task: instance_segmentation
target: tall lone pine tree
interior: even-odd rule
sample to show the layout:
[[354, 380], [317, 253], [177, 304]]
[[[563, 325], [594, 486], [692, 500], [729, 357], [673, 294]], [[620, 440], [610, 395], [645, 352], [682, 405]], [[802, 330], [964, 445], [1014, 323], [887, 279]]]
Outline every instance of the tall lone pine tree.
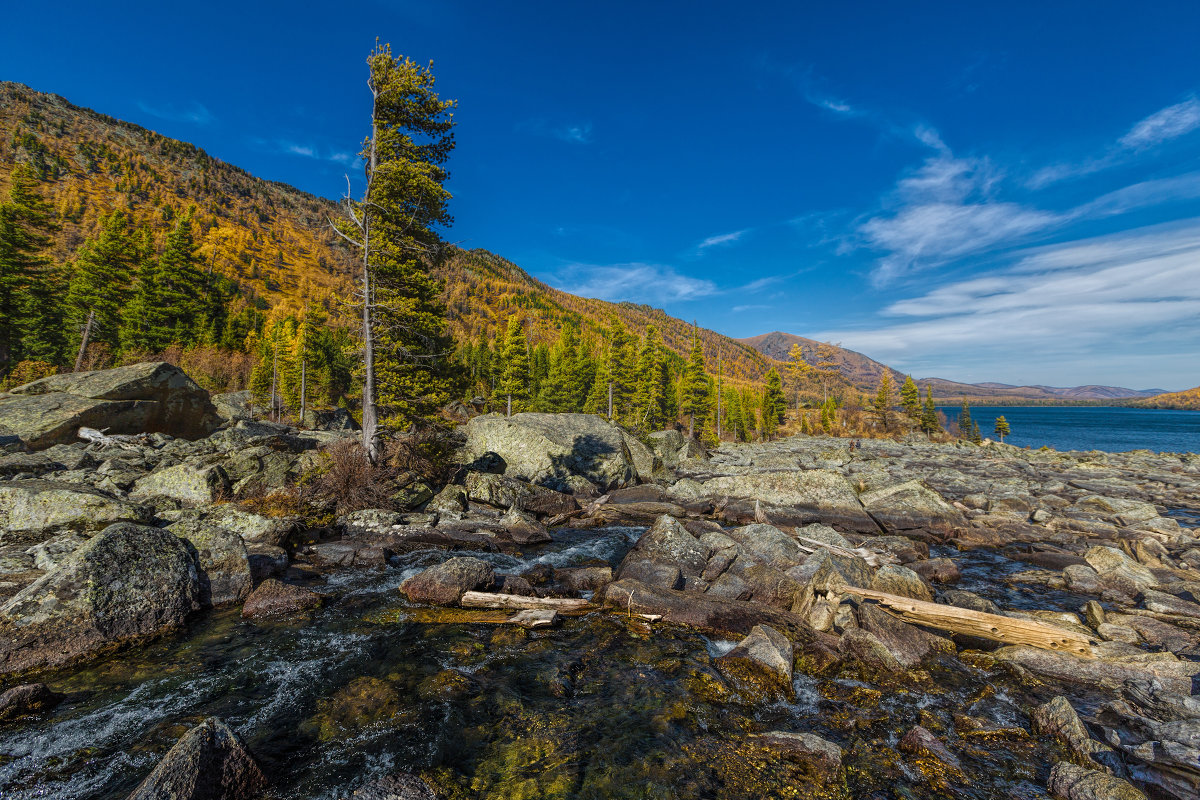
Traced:
[[449, 398], [452, 380], [448, 357], [452, 349], [439, 282], [428, 268], [442, 256], [444, 247], [436, 229], [453, 223], [447, 207], [451, 195], [443, 185], [449, 176], [443, 166], [454, 147], [452, 100], [441, 100], [434, 90], [432, 63], [425, 68], [406, 58], [393, 56], [390, 45], [378, 43], [367, 60], [372, 101], [371, 130], [361, 154], [365, 165], [366, 190], [360, 201], [344, 198], [345, 219], [335, 228], [361, 251], [361, 285], [363, 357], [362, 442], [370, 460], [378, 460], [380, 450], [379, 405], [400, 423], [429, 419]]

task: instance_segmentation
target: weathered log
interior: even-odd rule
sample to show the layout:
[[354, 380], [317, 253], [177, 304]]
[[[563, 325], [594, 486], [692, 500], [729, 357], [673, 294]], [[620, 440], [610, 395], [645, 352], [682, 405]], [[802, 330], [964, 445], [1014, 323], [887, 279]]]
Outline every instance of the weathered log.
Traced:
[[510, 617], [507, 621], [512, 624], [516, 624], [529, 629], [533, 629], [552, 626], [558, 622], [559, 615], [554, 609], [525, 609]]
[[570, 598], [545, 598], [474, 591], [466, 591], [459, 602], [463, 608], [501, 608], [524, 609], [546, 609], [558, 611], [576, 611], [586, 609], [591, 605], [587, 600]]
[[1046, 624], [917, 600], [874, 590], [845, 586], [839, 591], [878, 601], [883, 608], [892, 612], [907, 622], [957, 633], [970, 635], [1008, 644], [1020, 644], [1087, 657], [1095, 657], [1089, 639], [1071, 631]]

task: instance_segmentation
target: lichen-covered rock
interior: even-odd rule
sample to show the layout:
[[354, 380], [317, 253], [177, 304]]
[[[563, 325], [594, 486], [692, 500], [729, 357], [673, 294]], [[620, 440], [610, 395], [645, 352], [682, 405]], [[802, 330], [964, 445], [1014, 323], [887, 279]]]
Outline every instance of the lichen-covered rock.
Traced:
[[857, 610], [858, 619], [862, 629], [876, 637], [895, 657], [904, 668], [915, 667], [927, 658], [936, 653], [954, 654], [957, 650], [949, 640], [902, 621], [881, 609], [877, 605], [864, 603]]
[[1111, 518], [1115, 521], [1127, 526], [1149, 521], [1158, 518], [1158, 512], [1154, 504], [1138, 500], [1108, 497], [1100, 495], [1089, 495], [1076, 500], [1075, 507], [1079, 510]]
[[864, 508], [853, 488], [844, 476], [827, 470], [792, 470], [780, 472], [759, 472], [715, 478], [704, 482], [703, 489], [708, 496], [740, 498], [786, 508], [809, 522], [821, 522], [860, 532], [879, 533], [879, 527]]
[[263, 581], [247, 598], [243, 606], [242, 616], [246, 618], [255, 618], [283, 614], [295, 613], [319, 608], [324, 601], [321, 595], [303, 587], [287, 584], [272, 577]]
[[106, 429], [111, 434], [130, 434], [160, 432], [187, 439], [201, 438], [212, 432], [221, 421], [207, 394], [178, 367], [162, 362], [149, 362], [106, 370], [55, 375], [12, 389], [8, 395], [0, 395], [0, 427], [18, 435], [30, 449], [40, 450], [55, 444], [73, 442], [80, 426]]
[[896, 533], [920, 531], [944, 537], [951, 535], [957, 527], [965, 526], [965, 519], [959, 511], [949, 504], [938, 494], [916, 479], [901, 484], [864, 493], [859, 499], [870, 514], [886, 531]]
[[230, 492], [231, 485], [228, 475], [219, 465], [198, 466], [187, 464], [178, 464], [149, 474], [135, 483], [130, 495], [135, 498], [158, 497], [168, 497], [193, 505], [210, 504]]
[[728, 531], [727, 535], [741, 546], [743, 550], [754, 554], [764, 562], [779, 570], [784, 571], [805, 561], [810, 553], [801, 549], [797, 541], [774, 526], [763, 524], [752, 524]]
[[794, 693], [792, 685], [794, 651], [792, 643], [782, 634], [770, 626], [764, 624], [754, 626], [748, 635], [730, 651], [716, 660], [715, 664], [725, 677], [741, 688], [762, 699], [772, 699], [778, 697], [791, 698]]
[[117, 498], [101, 490], [78, 484], [35, 479], [0, 482], [0, 542], [41, 540], [45, 536], [39, 536], [42, 532], [63, 529], [85, 532], [99, 531], [111, 524], [124, 521], [142, 523], [149, 521], [153, 512], [147, 507]]
[[680, 431], [670, 429], [649, 434], [649, 443], [652, 450], [661, 460], [664, 466], [670, 469], [674, 469], [687, 460], [694, 459], [705, 462], [708, 458], [708, 454], [704, 447], [693, 438], [686, 436]]
[[1122, 779], [1099, 770], [1090, 770], [1068, 762], [1058, 762], [1051, 770], [1047, 788], [1054, 797], [1060, 800], [1146, 800], [1145, 795], [1126, 781]]
[[241, 601], [250, 594], [253, 584], [253, 578], [246, 546], [242, 538], [237, 534], [204, 520], [185, 519], [168, 526], [167, 530], [187, 541], [192, 548], [198, 565], [201, 585], [201, 604], [216, 607]]
[[267, 785], [265, 775], [236, 733], [218, 718], [211, 717], [185, 734], [164, 756], [157, 766], [131, 794], [128, 800], [252, 800], [262, 794]]
[[628, 566], [641, 561], [650, 561], [677, 567], [684, 576], [699, 577], [704, 571], [708, 561], [708, 549], [675, 519], [664, 514], [639, 539], [623, 560], [617, 574], [624, 576]]
[[495, 574], [492, 565], [480, 559], [471, 557], [454, 557], [409, 578], [400, 585], [399, 589], [410, 601], [438, 605], [456, 605], [465, 592], [489, 587], [495, 582]]
[[932, 592], [917, 573], [907, 567], [895, 565], [885, 565], [876, 572], [869, 588], [880, 591], [924, 601], [929, 602], [933, 600]]
[[1128, 556], [1122, 551], [1112, 547], [1096, 546], [1089, 549], [1084, 555], [1085, 560], [1098, 573], [1100, 582], [1118, 590], [1128, 587], [1127, 594], [1136, 595], [1138, 591], [1156, 586], [1158, 581], [1149, 569]]
[[0, 606], [0, 674], [65, 664], [107, 647], [156, 634], [182, 625], [189, 614], [200, 607], [200, 582], [195, 563], [184, 542], [167, 531], [120, 522], [109, 527], [73, 552], [64, 562]]
[[506, 476], [553, 487], [560, 486], [569, 476], [579, 476], [604, 489], [617, 488], [653, 478], [661, 463], [646, 447], [618, 427], [595, 415], [574, 414], [522, 413], [508, 418], [493, 414], [473, 418], [466, 425], [467, 440], [462, 454], [464, 462], [471, 462], [493, 452], [504, 460]]
[[[453, 487], [461, 491], [465, 490], [467, 499], [498, 508], [515, 508], [544, 516], [568, 513], [579, 508], [579, 504], [571, 495], [511, 477], [482, 472], [467, 472], [464, 487]], [[447, 487], [447, 492], [453, 488]]]

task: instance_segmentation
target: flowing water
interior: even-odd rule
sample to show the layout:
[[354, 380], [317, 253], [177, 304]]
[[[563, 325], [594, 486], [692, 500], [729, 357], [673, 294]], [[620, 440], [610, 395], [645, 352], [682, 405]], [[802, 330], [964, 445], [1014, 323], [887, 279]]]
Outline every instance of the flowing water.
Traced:
[[[882, 683], [851, 670], [819, 677], [796, 673], [796, 701], [769, 703], [736, 694], [718, 678], [711, 662], [734, 644], [686, 630], [599, 612], [568, 619], [556, 630], [533, 631], [482, 622], [478, 612], [410, 607], [395, 589], [407, 575], [453, 554], [431, 551], [408, 555], [383, 571], [346, 573], [325, 583], [329, 605], [310, 616], [266, 623], [242, 621], [235, 609], [202, 616], [185, 632], [45, 679], [69, 698], [45, 719], [0, 730], [0, 798], [124, 798], [186, 729], [210, 715], [220, 716], [238, 731], [261, 761], [278, 798], [341, 798], [371, 779], [399, 769], [421, 773], [448, 798], [651, 798], [843, 796], [859, 798], [1041, 797], [1055, 746], [1023, 735], [1024, 709], [1051, 696], [1031, 693], [985, 661], [941, 660], [909, 677]], [[848, 786], [813, 787], [799, 767], [746, 745], [745, 733], [770, 730], [809, 731], [844, 748]], [[618, 529], [555, 532], [555, 542], [520, 556], [473, 554], [516, 573], [539, 563], [561, 566], [598, 560], [616, 564], [641, 531]], [[940, 735], [963, 760], [962, 774], [895, 752], [900, 736], [917, 723]], [[1002, 587], [994, 578], [1025, 565], [950, 551], [964, 560], [965, 581]], [[1012, 608], [1021, 590], [996, 588], [991, 597]], [[1070, 607], [1075, 597], [1042, 597], [1040, 607]]]

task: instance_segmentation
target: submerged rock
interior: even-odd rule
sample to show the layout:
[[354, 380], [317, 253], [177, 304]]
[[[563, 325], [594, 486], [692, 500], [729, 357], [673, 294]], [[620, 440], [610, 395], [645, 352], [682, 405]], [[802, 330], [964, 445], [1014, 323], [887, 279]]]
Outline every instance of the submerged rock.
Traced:
[[794, 693], [792, 682], [794, 653], [792, 643], [784, 636], [769, 625], [755, 625], [744, 639], [728, 653], [717, 659], [715, 663], [719, 671], [735, 684], [761, 697], [769, 699], [777, 697], [791, 698]]
[[932, 759], [954, 770], [960, 770], [961, 762], [946, 746], [940, 739], [924, 727], [917, 725], [908, 731], [898, 744], [898, 749], [925, 759]]
[[50, 690], [45, 684], [35, 683], [16, 686], [0, 694], [0, 723], [9, 722], [27, 716], [35, 715], [54, 708], [63, 700], [63, 696]]
[[323, 599], [321, 595], [308, 589], [288, 584], [273, 578], [269, 578], [263, 581], [246, 600], [242, 612], [243, 617], [252, 618], [300, 612], [318, 608], [322, 605]]
[[211, 717], [184, 735], [167, 753], [151, 773], [130, 795], [129, 800], [251, 800], [261, 795], [268, 784], [264, 774], [237, 734], [218, 718]]
[[838, 745], [814, 734], [802, 732], [772, 731], [762, 734], [753, 734], [750, 738], [773, 750], [789, 760], [806, 762], [811, 765], [815, 777], [831, 780], [836, 778], [842, 764], [842, 750]]
[[408, 773], [397, 773], [373, 781], [354, 791], [351, 800], [438, 800], [438, 796], [423, 779]]
[[73, 552], [61, 564], [0, 606], [0, 674], [65, 664], [103, 648], [152, 635], [183, 625], [188, 615], [200, 607], [200, 580], [192, 557], [183, 541], [166, 531], [127, 523], [112, 525]]

